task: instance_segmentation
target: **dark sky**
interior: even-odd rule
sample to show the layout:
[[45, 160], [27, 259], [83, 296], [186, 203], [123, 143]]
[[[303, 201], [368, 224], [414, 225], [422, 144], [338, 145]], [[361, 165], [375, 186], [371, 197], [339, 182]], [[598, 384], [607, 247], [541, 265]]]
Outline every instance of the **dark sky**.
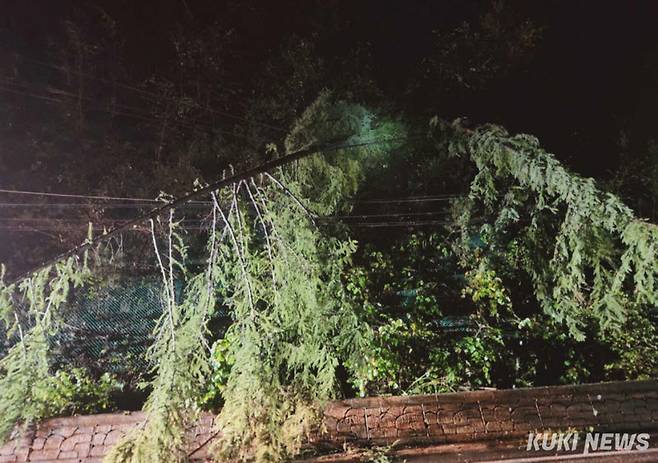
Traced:
[[[646, 129], [657, 136], [656, 111], [658, 80], [655, 63], [650, 63], [651, 55], [656, 59], [658, 50], [658, 2], [613, 2], [576, 1], [572, 2], [536, 2], [544, 4], [536, 13], [547, 25], [544, 41], [526, 79], [510, 84], [519, 92], [507, 92], [516, 111], [511, 125], [538, 135], [544, 141], [555, 145], [555, 149], [582, 159], [578, 164], [585, 170], [600, 157], [609, 156], [615, 145], [618, 127], [645, 117]], [[580, 152], [571, 152], [577, 147]]]
[[[543, 144], [584, 173], [597, 175], [614, 166], [619, 129], [629, 124], [646, 133], [656, 133], [656, 119], [658, 58], [658, 1], [584, 1], [511, 2], [514, 8], [545, 28], [543, 38], [531, 61], [522, 72], [509, 76], [473, 101], [464, 102], [464, 114], [479, 122], [488, 121], [503, 123], [513, 131], [528, 132], [539, 136]], [[230, 21], [251, 46], [238, 51], [243, 54], [240, 72], [247, 76], [293, 34], [312, 34], [315, 29], [331, 30], [334, 24], [338, 32], [333, 39], [336, 50], [363, 39], [372, 43], [380, 73], [392, 88], [404, 80], [408, 71], [430, 47], [432, 29], [440, 25], [471, 18], [481, 10], [483, 2], [447, 0], [443, 1], [347, 1], [329, 0], [322, 2], [284, 0], [275, 2], [253, 1], [222, 2], [206, 0], [100, 0], [94, 1], [52, 0], [1, 0], [2, 47], [41, 56], [45, 55], [62, 20], [81, 8], [100, 7], [116, 19], [126, 44], [128, 66], [135, 77], [145, 77], [160, 68], [172, 55], [167, 39], [178, 27], [200, 27], [218, 21]]]

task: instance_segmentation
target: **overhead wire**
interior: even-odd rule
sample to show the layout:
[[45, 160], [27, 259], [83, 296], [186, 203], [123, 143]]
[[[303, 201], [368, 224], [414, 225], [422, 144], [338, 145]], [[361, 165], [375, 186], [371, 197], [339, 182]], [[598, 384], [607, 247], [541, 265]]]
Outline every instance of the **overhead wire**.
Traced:
[[[85, 110], [108, 113], [114, 116], [124, 116], [130, 118], [141, 120], [159, 125], [165, 123], [184, 128], [193, 129], [199, 127], [243, 139], [249, 139], [245, 135], [196, 121], [172, 119], [163, 120], [154, 118], [152, 115], [143, 113], [137, 108], [120, 104], [114, 104], [124, 109], [123, 111], [115, 109], [111, 109], [99, 106], [87, 106]], [[0, 85], [0, 91], [6, 91], [12, 93], [57, 103], [64, 104], [64, 100], [27, 91], [23, 89], [7, 88]], [[93, 102], [94, 100], [88, 97], [82, 97], [83, 100]], [[73, 98], [80, 98], [76, 95], [67, 95]]]
[[[66, 203], [57, 202], [39, 203], [35, 202], [29, 203], [6, 203], [0, 202], [0, 209], [3, 208], [76, 208], [83, 209], [90, 208], [113, 209], [143, 209], [143, 208], [152, 206], [156, 203], [150, 202], [147, 203], [133, 202], [126, 204], [90, 202]], [[201, 208], [210, 204], [200, 201], [187, 204], [185, 207], [196, 207]]]
[[319, 219], [324, 220], [329, 220], [333, 219], [338, 220], [346, 220], [367, 219], [371, 218], [404, 217], [429, 216], [439, 214], [444, 214], [449, 211], [443, 210], [439, 211], [434, 211], [412, 212], [397, 212], [377, 214], [367, 214], [345, 215], [338, 215], [319, 217]]
[[[351, 227], [368, 228], [385, 228], [408, 227], [412, 227], [436, 225], [449, 225], [455, 223], [450, 221], [415, 221], [411, 222], [403, 221], [396, 221], [394, 222], [351, 223], [347, 224]], [[14, 231], [19, 232], [31, 232], [36, 233], [48, 231], [62, 231], [62, 229], [57, 227], [32, 227], [10, 226], [0, 225], [0, 230]], [[207, 227], [199, 226], [182, 226], [181, 228], [186, 230], [203, 231], [207, 230]], [[151, 232], [147, 227], [143, 226], [123, 230], [126, 232], [134, 231]], [[74, 230], [87, 231], [87, 226], [80, 226]]]
[[442, 195], [414, 196], [396, 199], [394, 198], [372, 199], [353, 199], [350, 201], [361, 204], [390, 204], [405, 203], [428, 202], [449, 201], [464, 197], [464, 195], [454, 194]]
[[[58, 193], [26, 190], [4, 189], [0, 189], [0, 193], [60, 198], [88, 199], [95, 201], [104, 201], [104, 203], [92, 202], [87, 203], [77, 202], [48, 202], [44, 203], [28, 202], [0, 202], [0, 207], [51, 208], [97, 207], [106, 208], [142, 208], [163, 202], [162, 200], [140, 197], [100, 195], [88, 195], [64, 193]], [[361, 200], [355, 199], [349, 200], [354, 204], [393, 204], [416, 203], [427, 203], [448, 201], [462, 197], [461, 195], [432, 195], [434, 196], [412, 197], [405, 197], [394, 199]], [[211, 201], [192, 201], [185, 206], [192, 206], [203, 207], [211, 204]], [[108, 201], [127, 201], [131, 204], [124, 204], [108, 203]], [[348, 217], [358, 217], [355, 215], [349, 215]]]
[[[381, 222], [366, 222], [346, 223], [349, 227], [366, 228], [391, 228], [410, 227], [433, 226], [444, 226], [454, 224], [454, 222], [445, 220], [428, 220], [424, 221], [403, 221]], [[62, 231], [62, 229], [54, 226], [19, 226], [21, 225], [12, 226], [0, 225], [0, 230], [14, 231], [19, 232], [31, 232], [36, 233], [48, 231]], [[201, 225], [181, 225], [179, 228], [190, 231], [206, 231], [208, 227]], [[135, 231], [144, 232], [150, 232], [149, 228], [145, 226], [126, 228], [123, 232], [131, 232]], [[78, 226], [67, 226], [67, 229], [73, 229], [83, 231], [89, 230], [87, 226], [82, 224]], [[104, 230], [99, 230], [102, 238]]]
[[[23, 190], [0, 189], [0, 193], [33, 195], [38, 196], [72, 198], [100, 200], [111, 200], [151, 203], [161, 203], [161, 200], [149, 198], [88, 195], [61, 193], [57, 193]], [[440, 201], [447, 201], [464, 197], [461, 195], [430, 195], [421, 197], [417, 196], [405, 197], [395, 199], [377, 199], [373, 200], [369, 199], [364, 200], [351, 198], [349, 201], [355, 204], [392, 204], [413, 202], [418, 203]], [[0, 207], [5, 206], [17, 207], [22, 206], [33, 207], [58, 206], [90, 206], [96, 204], [84, 203], [4, 203], [0, 202]], [[213, 204], [209, 201], [193, 201], [192, 204]], [[130, 205], [117, 205], [118, 208]], [[105, 204], [104, 207], [110, 207]]]
[[[118, 224], [123, 222], [127, 222], [131, 219], [117, 219], [107, 218], [95, 219], [56, 217], [0, 217], [0, 223], [5, 222], [27, 222], [58, 223], [107, 223]], [[330, 216], [316, 217], [316, 219], [323, 221], [339, 221], [351, 224], [354, 223], [370, 223], [365, 220], [372, 218], [393, 218], [400, 217], [404, 218], [409, 217], [420, 217], [418, 216], [429, 217], [439, 215], [445, 215], [447, 211], [434, 211], [423, 213], [416, 213], [378, 214], [350, 216]], [[205, 221], [205, 219], [185, 218], [182, 222], [200, 222]]]
[[46, 100], [46, 101], [62, 103], [62, 100], [42, 95], [34, 94], [27, 92], [10, 88], [7, 88], [0, 85], [0, 90], [16, 94], [23, 95], [35, 98]]
[[[102, 200], [125, 201], [148, 203], [154, 204], [155, 203], [161, 203], [164, 201], [150, 198], [144, 198], [120, 196], [94, 195], [88, 195], [65, 193], [58, 193], [9, 189], [0, 189], [0, 193], [40, 196], [48, 197], [71, 198], [85, 199]], [[198, 201], [194, 201], [191, 203], [201, 203]], [[209, 202], [202, 202], [205, 204], [212, 204]]]
[[[62, 66], [31, 58], [19, 53], [13, 52], [15, 55], [20, 56], [23, 60], [59, 71], [60, 72], [73, 74], [101, 82], [107, 85], [112, 85], [144, 95], [153, 98], [152, 102], [157, 102], [162, 99], [162, 95], [116, 80], [105, 79], [92, 74], [65, 68]], [[200, 106], [200, 109], [228, 117], [235, 120], [239, 120], [264, 127], [283, 132], [287, 132], [285, 129], [268, 123], [248, 119], [234, 114], [230, 112], [221, 110], [214, 108]]]
[[67, 251], [47, 260], [37, 267], [21, 274], [13, 281], [19, 281], [37, 270], [68, 257], [77, 255], [92, 246], [118, 234], [123, 230], [132, 226], [136, 226], [147, 220], [157, 217], [164, 212], [177, 207], [197, 198], [208, 194], [224, 187], [249, 178], [259, 174], [288, 164], [312, 155], [324, 152], [330, 152], [404, 140], [408, 140], [409, 136], [367, 141], [349, 144], [345, 144], [344, 141], [317, 146], [312, 146], [260, 164], [228, 177], [223, 178], [195, 191], [157, 207], [142, 216], [132, 219], [121, 225], [114, 227], [102, 235], [91, 239]]
[[[429, 211], [396, 211], [383, 213], [363, 214], [334, 215], [317, 217], [318, 220], [325, 222], [340, 221], [351, 226], [375, 227], [388, 226], [398, 226], [439, 223], [435, 221], [391, 220], [397, 218], [408, 219], [422, 217], [429, 217], [444, 216], [450, 212], [445, 209]], [[0, 217], [0, 225], [4, 222], [17, 223], [30, 223], [33, 229], [36, 222], [39, 227], [47, 226], [51, 228], [56, 224], [87, 224], [91, 222], [94, 225], [120, 225], [131, 219], [121, 218], [102, 217], [97, 219], [83, 216], [74, 217]], [[81, 208], [87, 206], [98, 206], [98, 204], [80, 203], [49, 203], [45, 204], [25, 203], [8, 204], [0, 202], [0, 208], [4, 206], [30, 206], [44, 207], [71, 206]], [[135, 208], [144, 209], [154, 205], [158, 200], [147, 200], [150, 202], [123, 204], [107, 204], [99, 205], [103, 208]], [[430, 202], [435, 199], [445, 199], [441, 196], [426, 196], [422, 197], [399, 198], [394, 200], [377, 201], [377, 203], [399, 203], [408, 200]], [[89, 196], [96, 199], [113, 200], [126, 200], [144, 201], [146, 198], [81, 195], [74, 195], [56, 194], [60, 196]], [[204, 208], [212, 203], [205, 201], [189, 202], [184, 207]], [[181, 221], [187, 224], [194, 223], [202, 223], [206, 219], [196, 218], [185, 218]], [[0, 189], [0, 192], [7, 191], [34, 194], [49, 194], [38, 192], [26, 192], [18, 190], [8, 190]], [[5, 227], [1, 229], [9, 229]]]
[[[113, 200], [138, 201], [152, 205], [158, 202], [157, 200], [142, 198], [112, 197], [106, 196], [62, 194], [53, 193], [31, 192], [12, 190], [6, 190], [0, 189], [0, 192], [20, 194], [30, 194], [57, 197], [93, 199], [98, 200]], [[150, 217], [152, 217], [164, 210], [174, 206], [176, 204], [183, 205], [176, 200], [162, 206], [157, 207], [146, 216], [126, 221], [99, 238], [105, 238], [110, 234], [118, 231], [122, 229], [127, 229], [130, 225]], [[450, 199], [447, 197], [440, 198], [420, 197], [415, 198], [375, 200], [362, 200], [356, 202], [379, 204], [387, 204], [411, 202], [420, 202], [443, 201]], [[410, 222], [397, 221], [395, 222], [380, 222], [356, 223], [352, 222], [352, 225], [373, 227], [378, 226], [408, 226], [445, 223], [440, 221]], [[28, 92], [23, 89], [18, 90], [4, 87], [0, 87], [0, 90], [3, 90], [32, 97], [39, 98], [49, 101], [61, 103], [63, 101], [51, 97]], [[346, 217], [338, 217], [335, 219], [354, 219], [374, 217], [406, 217], [416, 215], [428, 215], [428, 213], [407, 213], [394, 215], [390, 214], [382, 214], [366, 215]], [[150, 120], [154, 122], [159, 122], [143, 114], [139, 114], [124, 113], [113, 110], [112, 113], [118, 114]], [[86, 243], [71, 250], [65, 254], [69, 255], [78, 252], [87, 247], [90, 243]], [[180, 198], [181, 202], [191, 201], [190, 197], [199, 193], [198, 191]], [[362, 146], [365, 144], [358, 144], [350, 146], [338, 146], [329, 149], [338, 149], [347, 148], [355, 146]], [[129, 88], [133, 90], [148, 93], [143, 90], [124, 85], [119, 86]], [[294, 157], [300, 153], [293, 153], [293, 154], [277, 160], [278, 161], [285, 158]], [[53, 260], [58, 260], [66, 256], [62, 255], [54, 258]], [[235, 117], [248, 122], [254, 122], [237, 116]], [[217, 188], [222, 187], [216, 182], [215, 187]], [[135, 110], [135, 108], [125, 107], [130, 110]], [[175, 121], [174, 124], [179, 123], [180, 125], [181, 121]], [[113, 207], [123, 207], [118, 204]], [[120, 221], [113, 221], [109, 220], [113, 223], [117, 223]], [[153, 93], [152, 96], [160, 96]], [[116, 85], [118, 82], [111, 82]], [[73, 98], [78, 96], [71, 95]], [[205, 109], [212, 110], [210, 107]], [[277, 128], [267, 125], [271, 128]]]
[[442, 221], [430, 220], [427, 221], [403, 221], [381, 222], [367, 222], [347, 223], [347, 225], [352, 226], [364, 228], [378, 228], [401, 227], [415, 227], [419, 226], [442, 225], [449, 225], [455, 222], [444, 220]]

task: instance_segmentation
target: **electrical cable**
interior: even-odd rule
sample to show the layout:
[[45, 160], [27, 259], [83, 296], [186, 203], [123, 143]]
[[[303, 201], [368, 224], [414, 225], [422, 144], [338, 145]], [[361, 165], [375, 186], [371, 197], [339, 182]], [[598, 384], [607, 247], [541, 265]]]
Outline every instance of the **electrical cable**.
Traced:
[[[322, 221], [339, 221], [351, 224], [354, 223], [368, 223], [363, 219], [380, 218], [411, 217], [446, 215], [449, 211], [431, 211], [416, 213], [367, 214], [361, 215], [325, 216], [315, 218]], [[69, 218], [55, 217], [0, 217], [0, 222], [34, 222], [57, 223], [86, 223], [91, 222], [96, 224], [105, 223], [109, 223], [116, 224], [129, 221], [131, 219], [118, 219], [106, 218], [94, 219], [70, 217]], [[195, 218], [183, 218], [182, 222], [202, 222], [207, 219]]]
[[451, 221], [435, 221], [429, 220], [427, 221], [404, 221], [382, 222], [376, 222], [346, 223], [346, 225], [350, 226], [354, 226], [364, 228], [377, 228], [400, 227], [414, 227], [418, 226], [441, 225], [449, 225], [455, 223]]
[[[0, 202], [0, 208], [78, 208], [97, 207], [105, 209], [142, 208], [154, 205], [153, 204], [162, 201], [156, 201], [140, 203], [136, 197], [135, 201], [128, 204], [105, 203], [91, 202], [86, 203], [84, 202], [59, 202], [39, 203], [35, 202], [29, 203], [8, 203]], [[204, 207], [211, 204], [210, 202], [199, 201], [191, 203], [185, 206], [191, 206]], [[395, 204], [399, 201], [393, 201], [390, 203], [381, 203], [384, 204]], [[35, 194], [39, 194], [38, 192], [34, 192]], [[99, 201], [99, 199], [94, 201]]]
[[36, 271], [65, 258], [76, 255], [96, 244], [116, 235], [126, 228], [136, 226], [147, 220], [154, 218], [166, 211], [187, 203], [192, 200], [224, 187], [249, 178], [259, 174], [288, 164], [312, 155], [324, 152], [330, 152], [404, 140], [408, 141], [409, 137], [398, 137], [396, 138], [384, 139], [350, 144], [346, 144], [342, 141], [338, 143], [331, 143], [320, 146], [314, 146], [265, 162], [241, 172], [214, 182], [193, 192], [155, 208], [148, 213], [127, 222], [120, 226], [114, 227], [102, 235], [87, 241], [67, 251], [47, 260], [35, 268], [23, 273], [13, 280], [15, 282], [21, 280]]
[[426, 196], [410, 197], [399, 199], [366, 199], [362, 200], [356, 199], [350, 201], [359, 204], [391, 204], [406, 203], [425, 202], [429, 202], [450, 201], [456, 199], [463, 198], [465, 195], [458, 195], [446, 195]]
[[[96, 195], [86, 195], [62, 193], [43, 192], [22, 190], [4, 189], [0, 189], [0, 193], [15, 194], [30, 195], [50, 197], [73, 198], [77, 198], [98, 200], [125, 201], [149, 203], [152, 205], [155, 203], [162, 203], [161, 200], [145, 198], [127, 197]], [[192, 201], [193, 204], [211, 204], [211, 202]]]
[[[112, 110], [103, 107], [95, 106], [87, 106], [85, 110], [102, 112], [116, 116], [123, 116], [153, 123], [158, 125], [163, 123], [164, 121], [156, 119], [151, 115], [140, 113], [138, 109], [122, 105], [118, 105], [127, 108], [132, 108], [132, 112]], [[228, 135], [247, 140], [249, 138], [240, 134], [196, 121], [185, 121], [170, 119], [165, 123], [189, 129], [193, 129], [200, 127]], [[0, 86], [0, 91], [5, 91], [21, 95], [45, 100], [62, 104], [67, 102], [53, 97], [45, 96], [21, 90], [13, 89]], [[86, 97], [81, 98], [86, 101], [94, 101], [93, 99]]]
[[436, 211], [414, 212], [398, 212], [378, 214], [370, 214], [348, 215], [338, 215], [332, 216], [318, 217], [318, 219], [323, 220], [330, 220], [335, 219], [345, 221], [344, 220], [377, 218], [398, 217], [429, 216], [439, 214], [445, 214], [450, 211], [442, 210], [444, 211]]
[[[69, 73], [101, 82], [107, 85], [114, 85], [118, 87], [133, 91], [140, 94], [149, 96], [154, 99], [150, 101], [158, 102], [162, 99], [162, 95], [121, 82], [101, 78], [92, 74], [66, 69], [64, 67], [27, 57], [25, 55], [13, 52], [15, 55], [19, 56], [24, 60], [65, 73]], [[287, 132], [284, 128], [279, 127], [266, 123], [247, 119], [229, 112], [207, 107], [201, 107], [201, 109], [228, 117], [237, 120], [241, 120], [244, 122], [251, 123], [282, 132]]]
[[[154, 199], [131, 197], [120, 197], [104, 196], [61, 194], [43, 192], [0, 189], [0, 193], [9, 193], [59, 197], [69, 197], [85, 199], [102, 200], [122, 200], [134, 202], [130, 204], [102, 204], [102, 208], [115, 208], [144, 207], [161, 201]], [[363, 200], [349, 200], [355, 204], [388, 204], [409, 203], [438, 202], [463, 197], [459, 195], [435, 195], [437, 196], [415, 197], [405, 197], [397, 199]], [[11, 203], [6, 203], [0, 202], [0, 207], [86, 207], [97, 206], [100, 204], [94, 203]], [[213, 204], [209, 201], [193, 201], [188, 204], [201, 206]], [[141, 202], [145, 204], [134, 204]]]
[[[153, 206], [154, 202], [146, 203], [132, 202], [128, 204], [104, 203], [93, 202], [85, 203], [4, 203], [0, 202], [0, 209], [5, 208], [77, 208], [81, 209], [93, 207], [103, 209], [141, 209]], [[211, 204], [210, 202], [206, 203], [202, 201], [190, 203], [185, 205], [185, 207], [196, 208], [204, 208]]]

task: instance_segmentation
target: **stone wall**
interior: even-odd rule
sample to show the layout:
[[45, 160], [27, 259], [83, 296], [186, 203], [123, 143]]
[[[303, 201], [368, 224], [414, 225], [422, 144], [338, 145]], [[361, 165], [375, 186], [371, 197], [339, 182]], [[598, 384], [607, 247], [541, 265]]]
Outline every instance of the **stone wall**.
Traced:
[[[20, 438], [12, 441], [0, 448], [0, 463], [36, 462], [81, 463], [100, 463], [109, 449], [131, 430], [137, 428], [144, 420], [144, 414], [140, 412], [118, 413], [68, 417], [49, 419], [30, 429]], [[213, 436], [213, 416], [206, 413], [188, 433], [188, 452], [192, 460], [204, 462], [209, 443]]]
[[[326, 406], [323, 428], [315, 433], [310, 444], [319, 449], [337, 449], [345, 446], [402, 445], [430, 446], [488, 442], [495, 447], [503, 439], [517, 439], [526, 436], [529, 431], [564, 430], [568, 428], [655, 433], [658, 429], [658, 381], [644, 381], [504, 390], [492, 390], [419, 396], [366, 398], [332, 402]], [[135, 412], [59, 418], [47, 420], [0, 448], [0, 463], [34, 462], [83, 463], [100, 462], [108, 449], [130, 430], [140, 425], [144, 418], [143, 413]], [[212, 415], [204, 415], [188, 435], [188, 452], [193, 461], [204, 461], [212, 438]]]
[[592, 427], [604, 431], [639, 431], [648, 432], [658, 429], [658, 381], [618, 382], [582, 385], [482, 391], [418, 396], [369, 398], [332, 402], [325, 410], [325, 430], [317, 439], [318, 443], [369, 442], [385, 445], [396, 442], [415, 443], [452, 443], [482, 440], [513, 436], [526, 436], [529, 431]]

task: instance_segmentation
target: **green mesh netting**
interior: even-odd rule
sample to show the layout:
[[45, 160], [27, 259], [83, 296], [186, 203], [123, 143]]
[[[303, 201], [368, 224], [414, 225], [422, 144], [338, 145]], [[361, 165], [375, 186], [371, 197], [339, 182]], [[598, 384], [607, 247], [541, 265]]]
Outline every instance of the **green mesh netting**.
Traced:
[[95, 287], [72, 296], [70, 304], [64, 310], [65, 323], [61, 332], [53, 336], [52, 341], [53, 364], [62, 364], [71, 363], [77, 366], [83, 366], [96, 373], [109, 372], [122, 376], [133, 376], [147, 369], [145, 353], [152, 340], [152, 332], [156, 322], [162, 313], [161, 282], [155, 279], [137, 279], [125, 281], [112, 287]]
[[[63, 322], [61, 331], [52, 334], [50, 351], [53, 368], [68, 367], [85, 367], [93, 374], [99, 375], [107, 371], [129, 381], [147, 371], [146, 351], [152, 341], [152, 332], [163, 309], [161, 297], [162, 286], [159, 279], [142, 277], [103, 286], [94, 286], [82, 291], [71, 291], [68, 303], [62, 308]], [[4, 323], [0, 323], [0, 358], [17, 339], [18, 333], [9, 337]], [[30, 320], [23, 320], [23, 327], [30, 327]]]

